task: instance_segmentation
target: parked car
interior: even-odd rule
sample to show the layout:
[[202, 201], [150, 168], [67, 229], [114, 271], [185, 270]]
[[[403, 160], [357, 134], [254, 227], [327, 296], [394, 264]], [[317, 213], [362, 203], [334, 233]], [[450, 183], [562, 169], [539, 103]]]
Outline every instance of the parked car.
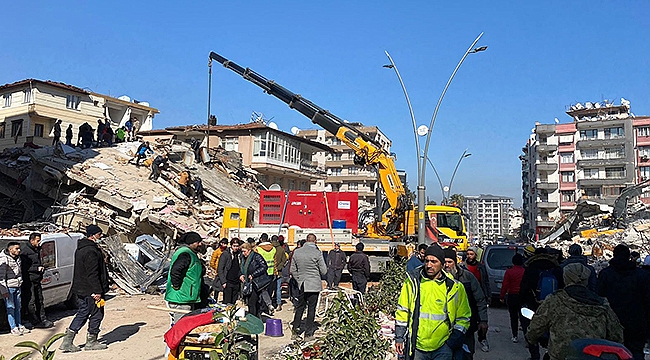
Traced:
[[505, 273], [508, 268], [512, 267], [512, 257], [517, 253], [523, 254], [524, 245], [517, 245], [496, 244], [487, 246], [480, 257], [481, 261], [485, 266], [488, 273], [493, 300], [497, 300], [493, 304], [498, 303], [498, 301]]

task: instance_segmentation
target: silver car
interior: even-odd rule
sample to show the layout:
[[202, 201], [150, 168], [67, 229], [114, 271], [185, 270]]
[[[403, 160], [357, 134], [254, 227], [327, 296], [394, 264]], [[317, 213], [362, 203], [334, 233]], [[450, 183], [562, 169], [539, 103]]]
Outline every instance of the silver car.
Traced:
[[523, 254], [524, 246], [518, 245], [507, 245], [490, 245], [486, 247], [481, 256], [481, 261], [485, 266], [489, 276], [490, 285], [492, 298], [498, 302], [503, 281], [506, 270], [512, 266], [512, 257], [517, 253]]

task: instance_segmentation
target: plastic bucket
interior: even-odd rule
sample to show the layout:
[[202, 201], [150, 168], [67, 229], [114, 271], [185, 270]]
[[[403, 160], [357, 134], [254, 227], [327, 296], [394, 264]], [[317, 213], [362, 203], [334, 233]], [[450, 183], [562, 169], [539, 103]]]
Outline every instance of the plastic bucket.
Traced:
[[332, 223], [332, 228], [335, 229], [346, 229], [347, 224], [346, 221], [347, 220], [333, 220]]
[[283, 337], [282, 320], [280, 319], [276, 319], [270, 318], [266, 320], [266, 325], [265, 334], [266, 336], [275, 337]]

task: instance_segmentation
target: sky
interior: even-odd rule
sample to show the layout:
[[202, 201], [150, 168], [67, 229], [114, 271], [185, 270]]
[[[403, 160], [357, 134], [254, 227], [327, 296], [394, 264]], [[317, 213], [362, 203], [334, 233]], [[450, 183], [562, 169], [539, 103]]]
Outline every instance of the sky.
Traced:
[[[567, 106], [578, 102], [629, 99], [635, 115], [650, 115], [650, 25], [650, 2], [642, 0], [614, 1], [367, 1], [113, 1], [105, 3], [69, 0], [63, 3], [36, 0], [27, 2], [11, 1], [3, 5], [3, 36], [0, 45], [0, 84], [28, 78], [59, 81], [113, 96], [127, 95], [159, 109], [153, 128], [204, 123], [207, 117], [208, 81], [207, 59], [211, 50], [280, 84], [343, 119], [377, 126], [391, 139], [397, 167], [407, 171], [411, 189], [417, 186], [417, 157], [411, 117], [395, 72], [382, 66], [388, 63], [385, 50], [392, 55], [409, 93], [418, 125], [429, 125], [436, 103], [452, 71], [475, 38], [483, 31], [479, 45], [489, 46], [485, 52], [469, 55], [452, 82], [437, 115], [428, 156], [435, 165], [445, 186], [449, 184], [456, 163], [466, 148], [471, 155], [462, 161], [450, 192], [468, 195], [489, 194], [513, 197], [516, 205], [521, 205], [521, 164], [518, 157], [535, 123], [571, 122], [565, 113]], [[307, 118], [215, 62], [210, 112], [223, 124], [247, 123], [253, 110], [273, 120], [281, 130], [316, 128]], [[437, 201], [442, 196], [438, 183], [429, 165], [426, 170], [427, 196]]]

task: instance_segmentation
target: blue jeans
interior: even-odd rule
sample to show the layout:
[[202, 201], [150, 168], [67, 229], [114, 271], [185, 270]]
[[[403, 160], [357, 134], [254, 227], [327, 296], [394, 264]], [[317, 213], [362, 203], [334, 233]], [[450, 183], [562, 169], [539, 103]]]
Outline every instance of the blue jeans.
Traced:
[[276, 298], [277, 306], [281, 306], [282, 302], [282, 277], [278, 277], [276, 280], [276, 285], [277, 283], [276, 290]]
[[8, 287], [8, 297], [4, 299], [6, 307], [7, 313], [8, 322], [11, 329], [17, 328], [22, 325], [21, 320], [21, 287], [16, 288]]
[[434, 351], [422, 351], [415, 349], [413, 360], [453, 360], [454, 358], [452, 349], [445, 345]]

